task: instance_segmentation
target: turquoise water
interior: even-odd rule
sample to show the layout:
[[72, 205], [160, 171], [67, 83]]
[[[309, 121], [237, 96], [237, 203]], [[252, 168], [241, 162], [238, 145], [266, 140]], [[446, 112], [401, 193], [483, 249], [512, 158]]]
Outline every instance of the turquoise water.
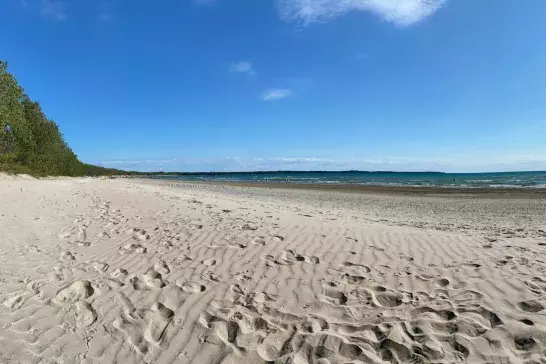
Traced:
[[512, 172], [490, 173], [448, 173], [426, 172], [370, 172], [350, 171], [348, 172], [280, 172], [210, 173], [154, 176], [153, 178], [182, 180], [183, 181], [200, 181], [204, 180], [217, 181], [270, 183], [310, 183], [333, 184], [350, 184], [392, 186], [418, 186], [441, 187], [470, 187], [474, 188], [485, 187], [514, 188], [518, 187], [533, 188], [546, 188], [546, 171], [538, 172]]

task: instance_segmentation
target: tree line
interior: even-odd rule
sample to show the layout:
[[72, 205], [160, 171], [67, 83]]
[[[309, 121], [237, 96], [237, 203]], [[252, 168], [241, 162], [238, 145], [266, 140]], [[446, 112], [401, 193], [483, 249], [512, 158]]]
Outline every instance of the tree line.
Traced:
[[39, 103], [30, 99], [13, 75], [8, 72], [8, 63], [0, 60], [0, 171], [11, 173], [25, 173], [37, 176], [92, 176], [128, 174], [124, 171], [82, 163], [66, 142], [56, 123], [45, 115]]

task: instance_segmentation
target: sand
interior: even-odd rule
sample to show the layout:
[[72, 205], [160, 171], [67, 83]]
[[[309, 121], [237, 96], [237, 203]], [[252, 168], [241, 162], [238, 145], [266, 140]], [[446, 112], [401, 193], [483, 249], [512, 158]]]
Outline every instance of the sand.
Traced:
[[546, 197], [453, 195], [445, 196], [419, 196], [277, 189], [128, 180], [71, 179], [45, 180], [1, 176], [0, 187], [0, 363], [318, 363], [543, 363], [546, 355], [546, 261]]

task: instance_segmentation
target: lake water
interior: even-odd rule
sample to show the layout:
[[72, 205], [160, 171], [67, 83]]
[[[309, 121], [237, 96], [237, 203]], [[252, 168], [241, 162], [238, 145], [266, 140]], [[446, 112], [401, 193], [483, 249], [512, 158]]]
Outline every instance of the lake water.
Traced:
[[200, 173], [171, 176], [166, 175], [153, 177], [163, 179], [175, 179], [185, 181], [201, 181], [205, 180], [216, 181], [269, 183], [309, 183], [332, 184], [350, 184], [392, 186], [418, 186], [441, 187], [500, 187], [507, 188], [511, 187], [546, 188], [546, 171], [538, 172], [512, 172], [490, 173], [448, 173], [426, 172], [369, 172], [351, 171], [349, 172], [272, 172], [216, 173]]

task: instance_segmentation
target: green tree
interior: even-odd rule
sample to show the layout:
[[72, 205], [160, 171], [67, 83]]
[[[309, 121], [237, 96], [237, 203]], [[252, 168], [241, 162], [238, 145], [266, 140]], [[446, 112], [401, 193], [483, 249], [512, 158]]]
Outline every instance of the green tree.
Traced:
[[32, 133], [29, 124], [25, 118], [23, 108], [21, 103], [23, 99], [24, 95], [23, 89], [19, 86], [14, 76], [7, 72], [7, 63], [0, 60], [0, 132], [4, 141], [9, 144], [7, 150], [0, 155], [0, 161], [5, 162], [23, 164], [28, 163], [32, 157], [31, 153], [35, 146]]
[[0, 61], [0, 171], [23, 173], [28, 173], [39, 176], [52, 175], [64, 175], [69, 176], [117, 174], [121, 174], [126, 172], [81, 163], [66, 142], [56, 123], [47, 118], [39, 103], [30, 99], [19, 85], [15, 77], [8, 72], [7, 62]]

